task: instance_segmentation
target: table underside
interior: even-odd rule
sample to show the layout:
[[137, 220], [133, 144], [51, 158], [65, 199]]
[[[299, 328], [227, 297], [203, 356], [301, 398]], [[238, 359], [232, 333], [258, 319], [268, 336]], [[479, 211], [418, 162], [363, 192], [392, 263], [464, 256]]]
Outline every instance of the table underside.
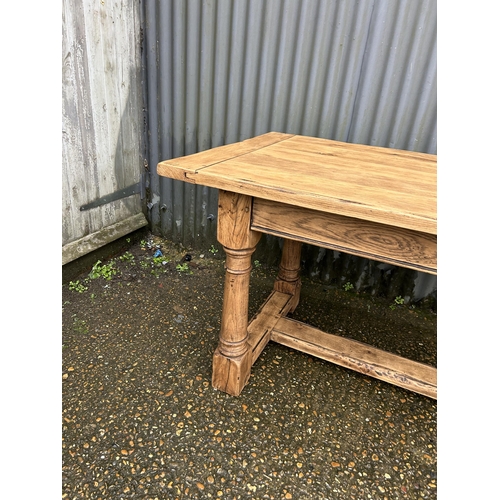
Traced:
[[[251, 229], [262, 232], [341, 251], [429, 273], [436, 274], [436, 256], [437, 240], [435, 236], [333, 215], [254, 198]], [[249, 343], [252, 353], [252, 365], [270, 340], [286, 346], [420, 394], [437, 399], [437, 369], [433, 367], [395, 355], [360, 342], [328, 333], [287, 317], [294, 300], [294, 295], [274, 290], [248, 325]]]

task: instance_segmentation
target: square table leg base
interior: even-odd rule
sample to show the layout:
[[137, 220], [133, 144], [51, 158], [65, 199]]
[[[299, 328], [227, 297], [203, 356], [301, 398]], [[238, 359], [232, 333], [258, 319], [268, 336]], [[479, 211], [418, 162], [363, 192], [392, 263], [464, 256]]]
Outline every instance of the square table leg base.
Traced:
[[232, 358], [226, 357], [221, 353], [218, 347], [213, 354], [213, 362], [212, 385], [215, 389], [220, 390], [234, 396], [238, 396], [249, 380], [252, 363], [252, 350], [250, 349], [244, 354], [238, 357]]

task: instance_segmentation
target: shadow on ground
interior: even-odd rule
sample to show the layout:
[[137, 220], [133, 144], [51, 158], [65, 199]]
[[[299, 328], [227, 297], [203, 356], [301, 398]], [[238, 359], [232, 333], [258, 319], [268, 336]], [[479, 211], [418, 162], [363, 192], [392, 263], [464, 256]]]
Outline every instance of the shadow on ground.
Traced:
[[[111, 261], [97, 264], [90, 279], [87, 272], [63, 286], [62, 449], [64, 499], [182, 499], [186, 498], [259, 499], [404, 499], [437, 498], [436, 401], [421, 396], [270, 342], [252, 369], [250, 381], [238, 398], [211, 388], [211, 360], [218, 338], [223, 287], [223, 255], [187, 251], [150, 236]], [[304, 280], [300, 304], [293, 316], [329, 332], [349, 337], [436, 367], [436, 317], [431, 311], [413, 309]], [[257, 265], [252, 272], [250, 314], [254, 314], [272, 288], [276, 270]], [[162, 256], [153, 257], [160, 248]]]

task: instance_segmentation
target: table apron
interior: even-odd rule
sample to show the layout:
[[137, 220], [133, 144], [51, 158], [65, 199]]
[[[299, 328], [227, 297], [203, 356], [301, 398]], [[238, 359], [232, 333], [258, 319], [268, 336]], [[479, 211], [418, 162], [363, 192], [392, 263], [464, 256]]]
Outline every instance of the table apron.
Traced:
[[251, 229], [256, 231], [303, 242], [330, 249], [431, 274], [437, 274], [437, 236], [385, 224], [335, 214], [331, 214], [297, 206], [277, 202], [254, 197], [252, 210]]

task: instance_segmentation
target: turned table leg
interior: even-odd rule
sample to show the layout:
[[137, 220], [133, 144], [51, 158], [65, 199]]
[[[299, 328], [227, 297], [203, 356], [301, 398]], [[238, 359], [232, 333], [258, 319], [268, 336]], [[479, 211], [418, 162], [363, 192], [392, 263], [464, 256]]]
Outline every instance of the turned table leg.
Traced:
[[300, 274], [300, 260], [302, 243], [294, 240], [285, 239], [284, 242], [278, 276], [274, 285], [274, 290], [284, 293], [290, 294], [294, 296], [290, 312], [293, 312], [296, 308], [299, 302], [301, 285]]
[[213, 365], [212, 383], [213, 387], [235, 396], [239, 395], [248, 381], [252, 364], [252, 351], [248, 344], [248, 306], [249, 286], [251, 267], [251, 257], [262, 234], [250, 229], [252, 198], [247, 196], [220, 190], [219, 195], [218, 239], [223, 246], [226, 253], [226, 272], [219, 344], [214, 354]]

